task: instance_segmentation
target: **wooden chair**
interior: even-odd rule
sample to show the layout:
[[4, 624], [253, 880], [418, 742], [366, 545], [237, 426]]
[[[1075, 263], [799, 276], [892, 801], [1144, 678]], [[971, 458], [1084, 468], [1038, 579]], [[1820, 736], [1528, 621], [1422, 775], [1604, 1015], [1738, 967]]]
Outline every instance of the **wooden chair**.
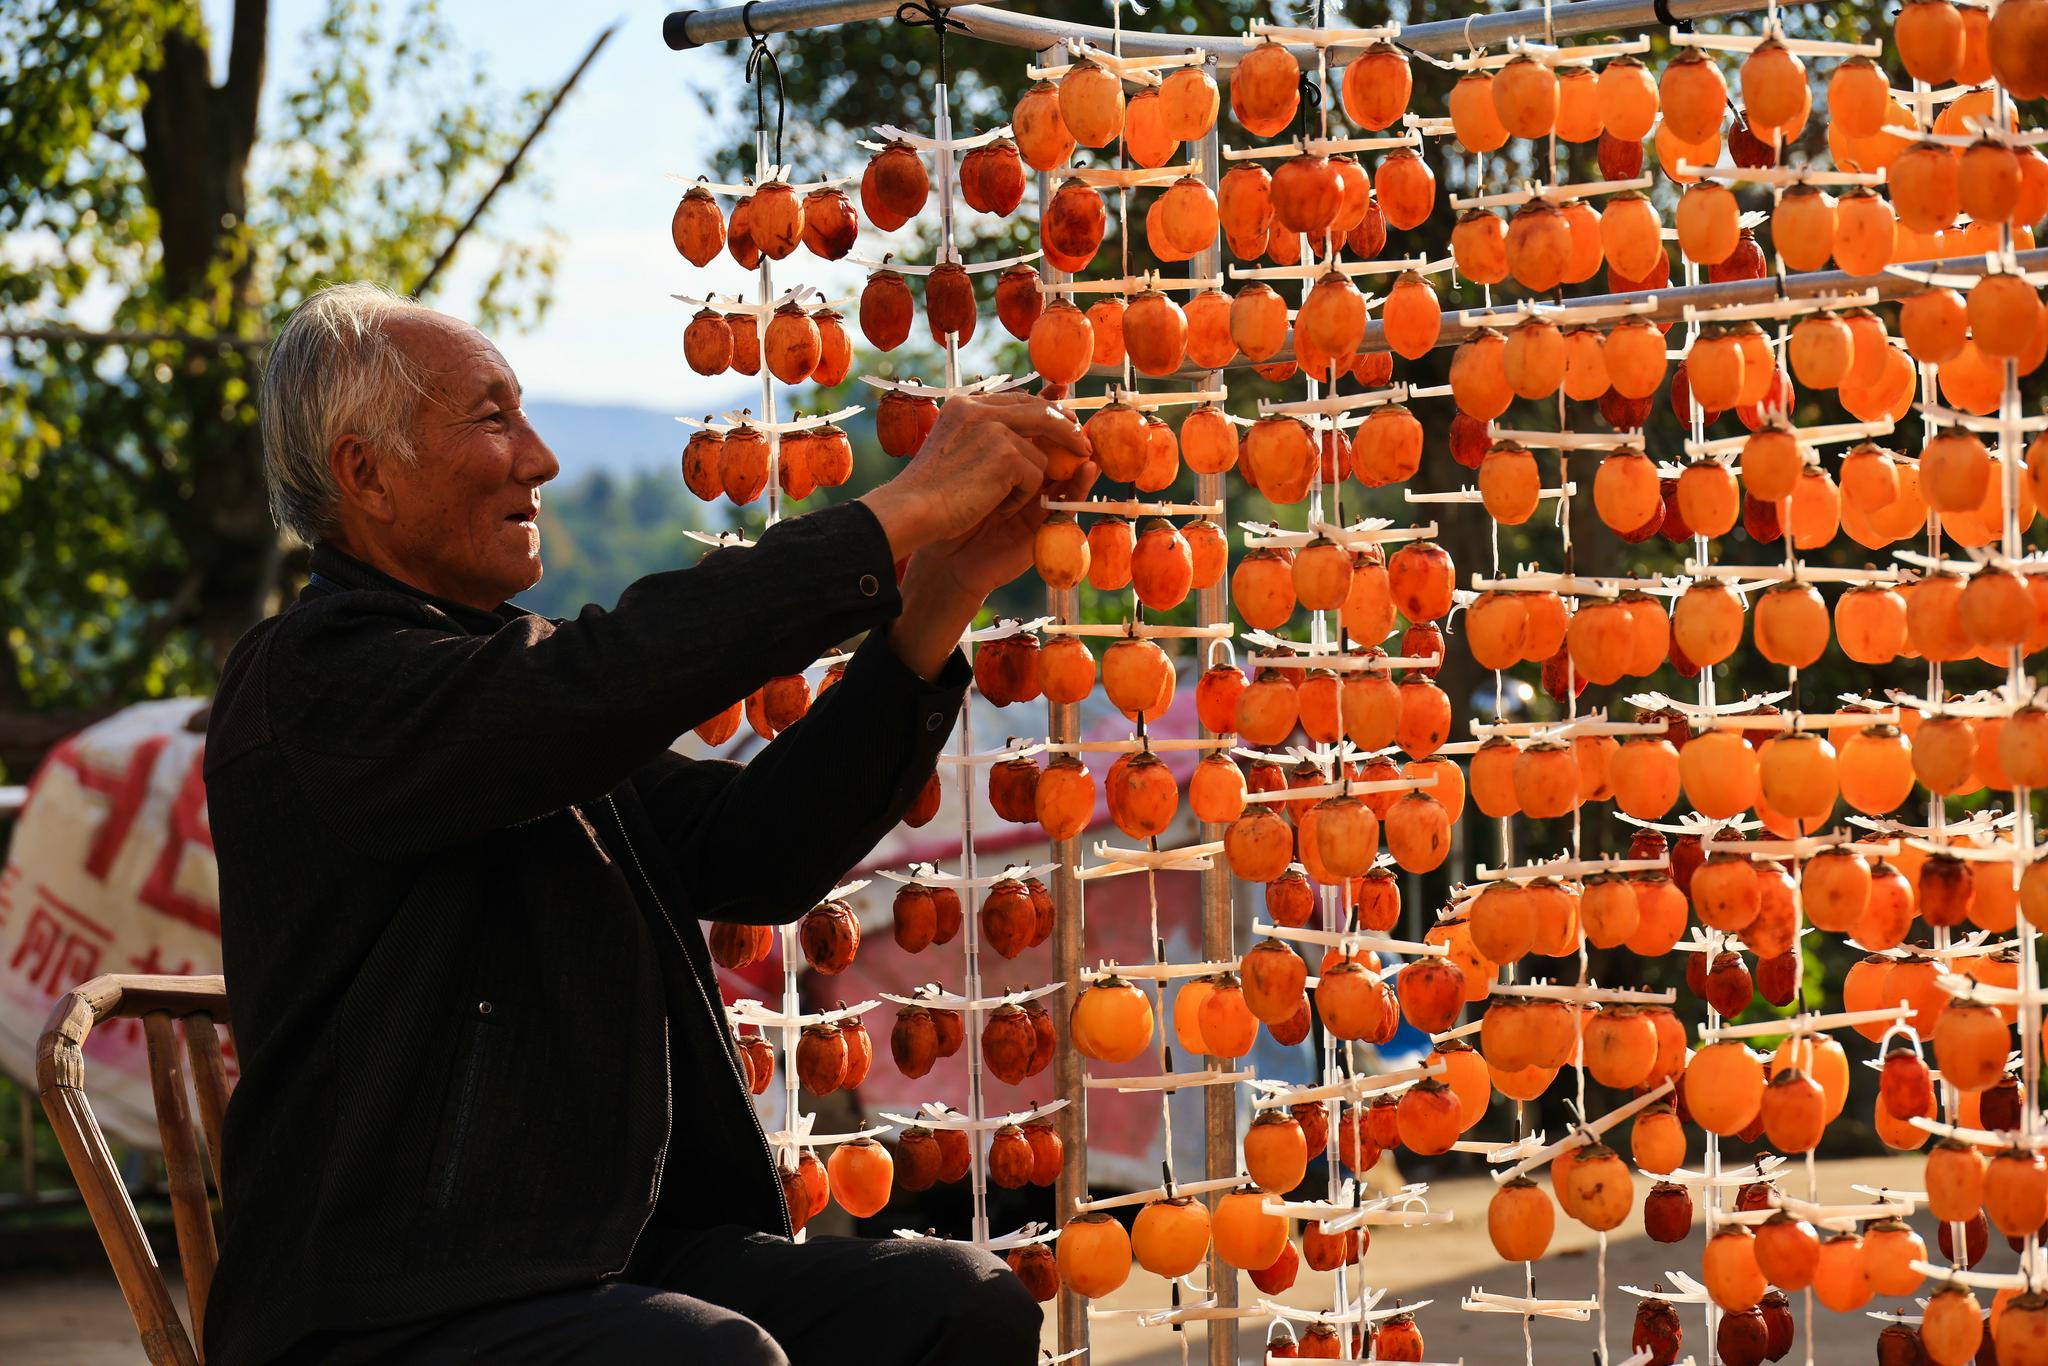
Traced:
[[[220, 1183], [222, 1123], [228, 1092], [218, 1029], [230, 1021], [222, 976], [105, 975], [92, 979], [63, 996], [38, 1043], [37, 1070], [40, 1096], [136, 1323], [147, 1358], [158, 1366], [200, 1366], [206, 1301], [217, 1261], [215, 1234], [187, 1086], [188, 1064], [216, 1190]], [[139, 1017], [144, 1031], [191, 1327], [189, 1336], [86, 1095], [83, 1050], [91, 1029], [107, 1020]], [[184, 1051], [178, 1047], [178, 1022], [183, 1021]]]

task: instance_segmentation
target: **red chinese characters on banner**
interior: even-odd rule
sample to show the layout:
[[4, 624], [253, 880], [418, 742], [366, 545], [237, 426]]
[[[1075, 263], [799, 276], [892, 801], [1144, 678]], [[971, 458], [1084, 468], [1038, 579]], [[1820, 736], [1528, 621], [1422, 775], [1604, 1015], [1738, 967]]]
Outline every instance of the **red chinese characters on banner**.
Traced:
[[[204, 800], [202, 699], [177, 699], [134, 706], [68, 739], [50, 753], [32, 781], [0, 878], [0, 1070], [24, 1082], [33, 1079], [35, 1043], [58, 996], [80, 983], [104, 972], [206, 974], [220, 972], [218, 878]], [[154, 1147], [157, 1139], [142, 1030], [134, 1021], [95, 1032], [88, 1045], [95, 1109], [107, 1131], [126, 1141]]]

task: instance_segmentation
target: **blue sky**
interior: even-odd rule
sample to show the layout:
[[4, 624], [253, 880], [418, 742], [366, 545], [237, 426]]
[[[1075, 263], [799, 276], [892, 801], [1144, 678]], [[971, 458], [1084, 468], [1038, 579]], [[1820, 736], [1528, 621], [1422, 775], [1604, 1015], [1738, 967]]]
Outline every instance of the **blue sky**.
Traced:
[[[633, 404], [674, 413], [698, 413], [735, 392], [733, 378], [700, 379], [682, 361], [680, 335], [689, 315], [670, 293], [744, 290], [752, 281], [725, 256], [701, 271], [680, 257], [669, 242], [668, 221], [681, 191], [663, 173], [702, 174], [723, 135], [707, 120], [696, 91], [714, 84], [728, 110], [741, 86], [737, 65], [718, 50], [673, 53], [660, 40], [660, 18], [676, 5], [657, 0], [610, 5], [539, 3], [534, 0], [442, 0], [441, 11], [465, 53], [480, 57], [501, 90], [559, 84], [598, 31], [616, 17], [623, 24], [552, 121], [521, 173], [538, 173], [553, 193], [543, 203], [530, 194], [504, 193], [488, 221], [501, 235], [536, 235], [551, 226], [561, 237], [554, 306], [540, 328], [497, 340], [536, 398]], [[324, 0], [273, 0], [266, 96], [275, 100], [299, 59], [302, 36], [324, 11]], [[860, 271], [826, 265], [800, 250], [798, 278], [844, 293], [858, 286]], [[471, 300], [489, 260], [481, 254], [458, 266], [441, 300]], [[204, 0], [215, 34], [224, 34], [232, 0]]]

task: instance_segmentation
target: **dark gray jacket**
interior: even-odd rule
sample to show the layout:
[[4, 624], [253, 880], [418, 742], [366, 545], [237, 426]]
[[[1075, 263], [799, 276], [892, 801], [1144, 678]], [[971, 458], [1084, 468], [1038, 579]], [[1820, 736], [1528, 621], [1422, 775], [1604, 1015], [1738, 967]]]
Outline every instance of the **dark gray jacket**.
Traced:
[[804, 913], [896, 823], [930, 773], [962, 699], [968, 669], [957, 655], [929, 686], [871, 634], [836, 687], [744, 767], [672, 754], [674, 737], [900, 610], [887, 540], [871, 513], [855, 502], [808, 515], [627, 588], [616, 607], [555, 622], [506, 605], [490, 613], [430, 597], [326, 546], [314, 551], [315, 580], [290, 609], [252, 629], [230, 656], [211, 714], [204, 772], [220, 875], [224, 960], [241, 1076], [226, 1115], [223, 1244], [204, 1334], [212, 1366], [255, 1366], [311, 1333], [409, 1322], [496, 1300], [590, 1283], [620, 1271], [649, 1221], [787, 1230], [780, 1188], [722, 1016], [700, 918], [782, 924]]

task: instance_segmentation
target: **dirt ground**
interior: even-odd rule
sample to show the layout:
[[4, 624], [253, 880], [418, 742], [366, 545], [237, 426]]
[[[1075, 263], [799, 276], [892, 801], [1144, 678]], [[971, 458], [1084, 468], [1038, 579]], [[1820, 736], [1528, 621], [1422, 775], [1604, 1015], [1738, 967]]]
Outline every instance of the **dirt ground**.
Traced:
[[[1433, 1186], [1430, 1206], [1455, 1212], [1451, 1224], [1422, 1228], [1376, 1230], [1363, 1266], [1370, 1283], [1387, 1289], [1385, 1303], [1432, 1301], [1420, 1318], [1430, 1361], [1489, 1365], [1524, 1361], [1523, 1322], [1517, 1315], [1458, 1312], [1459, 1301], [1474, 1288], [1520, 1294], [1523, 1276], [1497, 1260], [1485, 1233], [1485, 1206], [1493, 1187], [1483, 1178], [1465, 1178]], [[10, 1366], [139, 1366], [145, 1362], [111, 1273], [103, 1278], [22, 1279], [0, 1286], [0, 1361]], [[1091, 1361], [1097, 1366], [1160, 1366], [1209, 1359], [1201, 1327], [1181, 1335], [1164, 1328], [1138, 1328], [1128, 1319], [1108, 1318], [1093, 1323]], [[1608, 1242], [1608, 1284], [1651, 1285], [1675, 1270], [1698, 1271], [1701, 1242], [1698, 1232], [1684, 1244], [1658, 1245], [1641, 1237], [1639, 1219], [1634, 1218]], [[1550, 1252], [1536, 1268], [1536, 1291], [1544, 1297], [1581, 1298], [1589, 1295], [1598, 1278], [1597, 1238], [1577, 1223], [1561, 1219]], [[1919, 1186], [1921, 1164], [1915, 1156], [1824, 1162], [1818, 1172], [1820, 1198], [1837, 1204], [1861, 1201], [1852, 1184]], [[1599, 1339], [1599, 1323], [1539, 1319], [1530, 1324], [1535, 1362], [1588, 1362]], [[1820, 1312], [1815, 1355], [1820, 1360], [1867, 1360], [1878, 1326], [1865, 1315]], [[1096, 1307], [1109, 1310], [1158, 1307], [1166, 1303], [1162, 1281], [1136, 1270], [1125, 1287]], [[1613, 1292], [1606, 1334], [1610, 1362], [1625, 1359], [1635, 1296]], [[1305, 1272], [1283, 1302], [1303, 1306], [1329, 1304], [1331, 1275]], [[1240, 1330], [1240, 1361], [1261, 1360], [1265, 1322], [1245, 1321]], [[1702, 1310], [1683, 1306], [1687, 1350], [1706, 1360]], [[2000, 1241], [1984, 1269], [2009, 1270], [2013, 1260]], [[1914, 1221], [1932, 1248], [1934, 1232], [1924, 1219]], [[1872, 1302], [1870, 1310], [1911, 1306]], [[1055, 1345], [1050, 1318], [1044, 1343]]]

